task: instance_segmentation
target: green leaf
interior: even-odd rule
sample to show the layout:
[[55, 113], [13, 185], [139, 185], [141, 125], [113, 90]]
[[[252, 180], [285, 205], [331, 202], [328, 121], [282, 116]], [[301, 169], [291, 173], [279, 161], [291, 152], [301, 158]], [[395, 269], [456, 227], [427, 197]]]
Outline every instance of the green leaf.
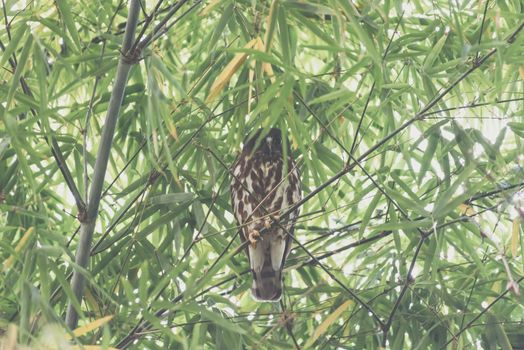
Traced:
[[[21, 77], [26, 67], [26, 65], [33, 43], [33, 39], [32, 35], [29, 35], [26, 40], [21, 54], [13, 76], [11, 82], [7, 96], [6, 101], [4, 115], [10, 110], [12, 100], [16, 90], [19, 85]], [[9, 122], [5, 121], [6, 125]]]
[[236, 334], [246, 334], [245, 330], [241, 327], [232, 323], [232, 322], [227, 319], [222, 317], [218, 314], [203, 307], [195, 303], [191, 303], [185, 305], [181, 307], [181, 311], [182, 310], [198, 314], [204, 319], [210, 321], [217, 326], [222, 328], [225, 330], [233, 332]]
[[153, 196], [149, 199], [149, 204], [153, 205], [176, 204], [191, 202], [196, 196], [192, 193], [186, 193], [183, 192], [179, 193], [170, 193], [161, 195]]
[[382, 60], [376, 49], [376, 46], [368, 32], [365, 31], [357, 17], [360, 17], [356, 10], [351, 2], [344, 1], [340, 1], [339, 4], [341, 5], [344, 12], [348, 18], [348, 22], [349, 26], [357, 35], [358, 39], [362, 42], [370, 56], [376, 65], [380, 67], [382, 64]]
[[475, 165], [469, 165], [462, 170], [457, 179], [448, 189], [439, 195], [436, 202], [432, 212], [434, 217], [438, 218], [443, 216], [452, 211], [456, 210], [458, 206], [466, 197], [459, 197], [454, 198], [459, 198], [459, 201], [453, 201], [451, 198], [455, 196], [461, 185], [468, 180], [471, 174], [475, 169]]
[[81, 42], [71, 10], [70, 5], [67, 0], [56, 0], [56, 3], [60, 11], [61, 16], [64, 23], [68, 31], [76, 46], [76, 50], [80, 52], [81, 46]]
[[524, 138], [524, 123], [516, 122], [508, 122], [507, 124], [514, 133], [518, 136], [522, 138]]
[[208, 49], [212, 49], [217, 43], [223, 33], [226, 26], [229, 21], [231, 20], [234, 7], [234, 3], [230, 3], [222, 12], [222, 15], [219, 22], [217, 24], [214, 28], [212, 35], [208, 42]]
[[420, 185], [429, 167], [430, 169], [431, 162], [435, 154], [436, 149], [439, 142], [440, 138], [438, 133], [432, 133], [429, 137], [428, 141], [428, 145], [425, 151], [421, 161], [421, 166], [419, 171], [418, 182]]
[[0, 59], [0, 67], [4, 67], [9, 58], [14, 54], [20, 43], [24, 42], [23, 38], [27, 31], [28, 33], [29, 26], [25, 23], [17, 23], [17, 29], [13, 32], [12, 37], [4, 51]]
[[440, 53], [449, 35], [445, 34], [444, 34], [431, 49], [424, 62], [423, 67], [424, 71], [428, 71], [433, 66], [436, 59]]

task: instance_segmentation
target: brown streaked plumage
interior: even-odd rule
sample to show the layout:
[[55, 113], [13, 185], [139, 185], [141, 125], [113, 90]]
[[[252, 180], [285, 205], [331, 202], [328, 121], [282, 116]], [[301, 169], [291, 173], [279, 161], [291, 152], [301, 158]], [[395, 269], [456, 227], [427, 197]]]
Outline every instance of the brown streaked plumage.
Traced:
[[[234, 214], [241, 228], [241, 241], [249, 241], [246, 251], [250, 262], [253, 277], [252, 290], [253, 297], [258, 300], [267, 301], [278, 301], [282, 293], [282, 271], [286, 259], [291, 247], [291, 239], [287, 232], [293, 233], [295, 223], [299, 213], [299, 209], [295, 210], [279, 225], [272, 225], [272, 218], [278, 221], [279, 215], [301, 199], [300, 179], [289, 146], [287, 150], [287, 167], [284, 165], [281, 130], [277, 128], [273, 128], [264, 136], [259, 129], [253, 137], [245, 139], [243, 149], [233, 167], [233, 177], [231, 185], [231, 195]], [[262, 236], [260, 232], [264, 228], [268, 229]]]

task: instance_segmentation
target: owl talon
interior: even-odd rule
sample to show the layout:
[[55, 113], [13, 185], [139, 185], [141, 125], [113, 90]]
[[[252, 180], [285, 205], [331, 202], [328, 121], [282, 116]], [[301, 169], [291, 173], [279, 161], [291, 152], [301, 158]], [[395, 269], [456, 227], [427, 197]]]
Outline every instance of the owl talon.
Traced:
[[250, 232], [248, 236], [248, 239], [250, 243], [253, 247], [254, 248], [256, 248], [257, 241], [260, 239], [260, 233], [258, 230], [254, 230]]
[[267, 217], [264, 221], [264, 226], [266, 229], [270, 229], [272, 225], [280, 220], [280, 216], [278, 215], [272, 215], [271, 217]]

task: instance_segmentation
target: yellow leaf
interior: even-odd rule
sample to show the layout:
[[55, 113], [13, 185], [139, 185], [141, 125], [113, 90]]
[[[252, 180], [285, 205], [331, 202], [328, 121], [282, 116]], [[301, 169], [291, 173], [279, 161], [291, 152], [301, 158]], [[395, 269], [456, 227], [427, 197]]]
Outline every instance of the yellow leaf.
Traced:
[[463, 203], [458, 206], [458, 207], [460, 215], [472, 216], [476, 214], [472, 207], [466, 204]]
[[96, 299], [93, 295], [91, 291], [91, 289], [86, 287], [85, 290], [84, 296], [91, 309], [94, 311], [96, 317], [100, 318], [102, 315], [100, 311], [100, 308]]
[[15, 257], [22, 249], [26, 244], [31, 236], [34, 230], [34, 227], [30, 227], [25, 233], [17, 244], [14, 250], [15, 250], [13, 254], [6, 260], [4, 262], [3, 266], [3, 270], [4, 272], [8, 270], [13, 264], [15, 259]]
[[517, 217], [512, 221], [512, 227], [511, 246], [511, 250], [512, 256], [514, 259], [517, 255], [517, 250], [519, 237], [520, 227], [520, 219], [521, 218]]
[[303, 348], [307, 348], [311, 346], [320, 336], [326, 332], [330, 325], [334, 323], [345, 310], [353, 303], [351, 300], [348, 300], [342, 304], [332, 313], [328, 316], [326, 318], [318, 327], [313, 334], [311, 338], [310, 337]]
[[298, 147], [298, 144], [296, 140], [296, 138], [292, 137], [292, 146], [295, 151]]
[[[109, 321], [115, 316], [111, 315], [96, 320], [85, 325], [77, 328], [73, 331], [73, 333], [75, 337], [79, 337], [100, 327], [109, 322]], [[68, 334], [68, 339], [70, 339], [70, 337]]]
[[[225, 86], [230, 80], [232, 76], [242, 65], [245, 61], [249, 54], [241, 52], [236, 54], [232, 60], [219, 75], [214, 82], [211, 88], [206, 102], [210, 102], [218, 96]], [[243, 47], [248, 49], [253, 48], [253, 46], [257, 44], [259, 38], [254, 38]]]
[[204, 16], [206, 15], [214, 9], [222, 0], [212, 0], [199, 14], [200, 16]]
[[2, 345], [2, 349], [9, 350], [14, 350], [18, 348], [17, 343], [17, 328], [14, 324], [9, 324], [6, 334], [3, 335]]
[[80, 349], [89, 350], [118, 350], [118, 348], [111, 347], [107, 347], [96, 345], [82, 345], [81, 347], [79, 346], [73, 346], [72, 349], [77, 350], [82, 350]]
[[255, 49], [263, 52], [265, 51], [265, 45], [263, 41], [260, 37], [258, 37], [254, 40], [256, 40], [255, 45], [254, 44]]
[[[262, 63], [262, 69], [268, 76], [272, 82], [273, 84], [275, 81], [275, 76], [270, 63], [266, 62]], [[254, 46], [256, 50], [263, 52], [268, 51], [268, 49], [265, 44], [263, 40], [259, 37], [257, 37], [257, 41], [255, 45]]]
[[523, 79], [524, 81], [524, 66], [520, 66], [518, 70], [519, 70], [519, 74], [522, 80]]
[[264, 72], [267, 74], [273, 84], [275, 82], [275, 78], [274, 71], [273, 71], [270, 63], [265, 62], [262, 64]]
[[168, 120], [167, 123], [167, 127], [170, 134], [177, 142], [178, 140], [178, 135], [176, 127], [171, 120]]

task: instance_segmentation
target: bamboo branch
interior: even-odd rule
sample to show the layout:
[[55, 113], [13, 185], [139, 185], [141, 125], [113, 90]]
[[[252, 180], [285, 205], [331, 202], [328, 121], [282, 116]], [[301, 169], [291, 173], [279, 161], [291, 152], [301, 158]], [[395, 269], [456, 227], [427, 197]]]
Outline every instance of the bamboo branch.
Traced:
[[[84, 268], [87, 266], [94, 229], [97, 216], [110, 152], [116, 124], [120, 110], [130, 69], [136, 62], [136, 53], [130, 50], [132, 46], [137, 25], [140, 6], [138, 0], [131, 0], [129, 7], [128, 17], [122, 47], [122, 54], [119, 61], [116, 77], [111, 96], [105, 124], [99, 147], [94, 170], [93, 180], [89, 195], [89, 199], [84, 222], [82, 222], [80, 232], [80, 238], [77, 249], [75, 261], [79, 267]], [[78, 300], [82, 299], [85, 277], [75, 268], [71, 282], [71, 287], [75, 296]], [[72, 301], [69, 301], [66, 317], [66, 324], [71, 329], [75, 329], [78, 321], [78, 312], [74, 307]]]
[[148, 46], [155, 40], [165, 33], [180, 20], [188, 14], [195, 8], [203, 2], [200, 0], [196, 1], [193, 5], [177, 18], [168, 24], [169, 20], [173, 17], [182, 6], [186, 4], [190, 0], [181, 0], [176, 3], [171, 8], [164, 18], [154, 27], [151, 33], [141, 40], [141, 39], [150, 23], [152, 18], [157, 15], [160, 6], [162, 1], [158, 2], [152, 14], [146, 20], [144, 26], [141, 31], [139, 36], [133, 45], [133, 50], [137, 49], [137, 50], [141, 51]]

